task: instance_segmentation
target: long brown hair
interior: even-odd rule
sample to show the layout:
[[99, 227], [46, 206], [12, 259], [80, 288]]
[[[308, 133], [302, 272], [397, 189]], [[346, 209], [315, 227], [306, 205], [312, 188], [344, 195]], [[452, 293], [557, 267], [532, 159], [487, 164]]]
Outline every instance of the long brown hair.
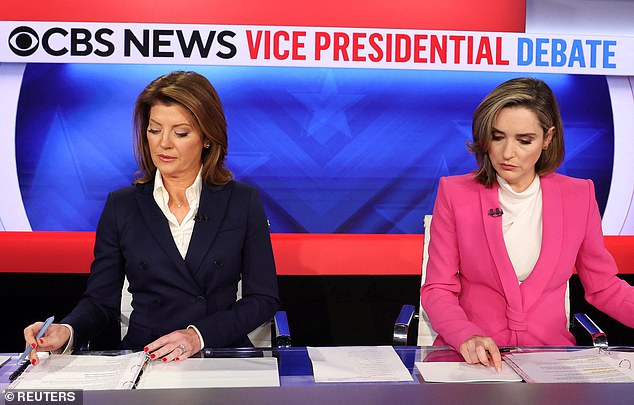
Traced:
[[157, 103], [170, 104], [177, 103], [191, 112], [200, 131], [203, 144], [210, 146], [203, 148], [201, 157], [202, 169], [202, 180], [209, 185], [224, 185], [233, 179], [233, 175], [225, 166], [225, 159], [228, 151], [227, 124], [220, 98], [211, 83], [203, 76], [194, 72], [176, 71], [160, 77], [152, 81], [138, 96], [134, 110], [134, 130], [135, 156], [139, 169], [135, 176], [135, 183], [146, 183], [152, 181], [156, 173], [156, 167], [152, 160], [146, 133], [148, 127], [151, 107]]

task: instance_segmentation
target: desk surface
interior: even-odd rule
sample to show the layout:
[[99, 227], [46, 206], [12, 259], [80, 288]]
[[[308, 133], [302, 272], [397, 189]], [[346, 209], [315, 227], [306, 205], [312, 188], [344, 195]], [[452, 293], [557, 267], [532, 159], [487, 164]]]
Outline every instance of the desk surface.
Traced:
[[[206, 357], [249, 357], [272, 356], [278, 359], [281, 388], [222, 388], [105, 391], [84, 391], [83, 404], [112, 403], [158, 404], [186, 403], [190, 405], [197, 404], [233, 403], [248, 404], [279, 403], [323, 404], [424, 403], [462, 403], [477, 404], [484, 403], [543, 404], [583, 404], [587, 403], [614, 404], [631, 404], [634, 397], [634, 384], [537, 384], [515, 383], [441, 384], [424, 383], [415, 365], [415, 361], [460, 361], [460, 356], [455, 352], [446, 348], [394, 347], [397, 353], [414, 378], [413, 382], [387, 383], [341, 383], [319, 384], [314, 382], [310, 361], [306, 348], [295, 347], [275, 349], [207, 349], [200, 355]], [[16, 368], [14, 360], [10, 360], [0, 368], [0, 388], [7, 388], [9, 375]], [[574, 350], [574, 348], [548, 348], [548, 350]]]

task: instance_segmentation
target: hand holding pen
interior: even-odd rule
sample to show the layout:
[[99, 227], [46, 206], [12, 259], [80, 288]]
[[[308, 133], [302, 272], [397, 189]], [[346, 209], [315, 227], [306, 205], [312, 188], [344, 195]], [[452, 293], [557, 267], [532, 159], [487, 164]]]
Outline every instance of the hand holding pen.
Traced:
[[19, 364], [28, 356], [30, 362], [35, 366], [38, 362], [37, 351], [55, 351], [66, 345], [70, 337], [70, 330], [65, 326], [53, 323], [54, 317], [50, 317], [44, 322], [37, 322], [24, 328], [24, 336], [27, 347], [25, 351], [18, 360]]

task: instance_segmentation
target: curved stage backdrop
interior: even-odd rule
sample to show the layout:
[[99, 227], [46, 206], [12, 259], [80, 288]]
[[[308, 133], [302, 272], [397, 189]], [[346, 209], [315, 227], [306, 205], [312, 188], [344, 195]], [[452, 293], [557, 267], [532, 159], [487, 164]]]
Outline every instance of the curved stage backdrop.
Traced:
[[273, 233], [422, 233], [422, 216], [431, 213], [439, 177], [472, 171], [476, 164], [464, 145], [470, 138], [472, 110], [495, 85], [514, 76], [536, 76], [550, 83], [562, 108], [567, 148], [561, 173], [594, 180], [606, 235], [634, 235], [634, 174], [631, 157], [634, 152], [634, 32], [631, 25], [634, 5], [627, 2], [557, 0], [553, 2], [531, 0], [508, 2], [503, 0], [377, 3], [370, 7], [363, 0], [306, 2], [264, 0], [255, 5], [242, 0], [173, 3], [142, 0], [132, 3], [116, 0], [101, 4], [76, 2], [55, 8], [43, 0], [26, 3], [10, 2], [0, 13], [0, 230], [93, 231], [108, 191], [131, 184], [136, 169], [132, 153], [131, 116], [135, 96], [155, 77], [177, 69], [194, 70], [206, 75], [220, 92], [229, 122], [229, 166], [238, 178], [260, 189]]
[[[439, 176], [463, 173], [474, 169], [474, 160], [464, 145], [471, 135], [471, 113], [483, 96], [498, 83], [518, 74], [492, 73], [436, 72], [347, 69], [235, 67], [171, 67], [30, 64], [25, 69], [19, 98], [16, 132], [16, 156], [18, 179], [26, 213], [33, 230], [93, 231], [108, 191], [130, 184], [136, 166], [132, 155], [131, 112], [136, 95], [151, 79], [172, 69], [193, 69], [207, 76], [218, 89], [227, 111], [230, 144], [228, 164], [238, 179], [260, 188], [273, 232], [348, 233], [421, 233], [421, 217], [432, 210]], [[608, 86], [604, 76], [539, 75], [551, 85], [558, 96], [566, 125], [567, 157], [561, 173], [594, 179], [601, 208], [606, 206], [613, 168], [614, 136]]]

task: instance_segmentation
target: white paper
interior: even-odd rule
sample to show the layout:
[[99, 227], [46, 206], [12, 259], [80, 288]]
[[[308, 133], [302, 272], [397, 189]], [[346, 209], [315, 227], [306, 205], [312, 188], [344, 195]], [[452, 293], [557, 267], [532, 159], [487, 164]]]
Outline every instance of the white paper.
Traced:
[[634, 382], [634, 371], [623, 366], [623, 363], [619, 364], [621, 359], [617, 359], [603, 351], [593, 348], [584, 350], [561, 352], [514, 353], [505, 356], [505, 361], [509, 362], [528, 382], [564, 383], [617, 382]]
[[634, 369], [634, 352], [628, 351], [609, 350], [606, 354], [607, 354], [616, 361], [617, 361], [617, 365], [621, 368]]
[[507, 364], [503, 362], [501, 372], [497, 372], [494, 367], [488, 367], [481, 364], [468, 364], [465, 362], [416, 362], [415, 364], [422, 376], [426, 382], [454, 383], [467, 382], [520, 382], [524, 380]]
[[127, 389], [131, 388], [146, 356], [144, 352], [118, 356], [81, 356], [52, 354], [47, 358], [42, 358], [37, 366], [29, 366], [21, 376], [10, 385], [10, 389], [57, 389], [96, 390]]
[[352, 347], [307, 347], [312, 364], [315, 382], [377, 382], [400, 381], [413, 381], [412, 376], [391, 346], [356, 346]]
[[164, 363], [157, 361], [150, 362], [141, 376], [137, 389], [178, 388], [240, 387], [280, 387], [277, 359], [272, 357], [262, 358], [190, 358], [183, 361]]
[[0, 366], [4, 365], [4, 363], [6, 363], [10, 358], [11, 360], [11, 356], [0, 356]]

